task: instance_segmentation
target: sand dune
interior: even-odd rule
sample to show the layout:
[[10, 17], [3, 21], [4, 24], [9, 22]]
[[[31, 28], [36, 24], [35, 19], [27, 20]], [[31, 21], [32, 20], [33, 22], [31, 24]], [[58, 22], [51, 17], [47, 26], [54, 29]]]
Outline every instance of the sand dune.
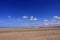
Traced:
[[5, 29], [0, 29], [0, 40], [60, 40], [60, 28], [34, 28], [36, 29], [30, 28], [26, 29], [22, 28], [18, 28], [12, 29], [14, 28], [3, 28]]

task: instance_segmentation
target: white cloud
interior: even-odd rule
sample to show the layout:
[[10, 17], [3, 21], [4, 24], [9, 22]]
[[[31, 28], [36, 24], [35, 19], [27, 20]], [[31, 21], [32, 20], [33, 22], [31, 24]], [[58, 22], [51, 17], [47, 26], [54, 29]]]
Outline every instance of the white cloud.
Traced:
[[[60, 20], [60, 17], [56, 16], [54, 16], [55, 20], [54, 18], [54, 24], [59, 24]], [[56, 21], [56, 19], [57, 19], [57, 20]]]
[[33, 21], [34, 19], [33, 18], [35, 17], [31, 16], [30, 15], [30, 20]]
[[57, 19], [58, 17], [59, 16], [54, 16], [52, 17]]
[[32, 17], [34, 16], [30, 16], [30, 20], [32, 21], [36, 20], [35, 21], [39, 19]]
[[50, 25], [47, 23], [45, 23], [45, 25]]
[[34, 20], [39, 20], [36, 18], [34, 18]]
[[57, 18], [60, 19], [60, 17]]
[[30, 18], [31, 21], [35, 21], [39, 19], [36, 18]]
[[55, 21], [56, 19], [60, 20], [60, 17], [58, 16], [54, 16]]
[[47, 25], [45, 26], [49, 25], [49, 22], [46, 18], [43, 23], [45, 24], [43, 25]]
[[60, 25], [60, 17], [56, 16], [53, 16], [55, 17], [51, 20], [50, 21], [50, 25], [52, 26], [56, 26]]
[[44, 21], [48, 21], [46, 18]]
[[33, 19], [35, 17], [32, 16], [29, 18]]
[[11, 18], [11, 16], [8, 16], [8, 18]]
[[21, 17], [25, 19], [29, 17], [27, 16], [23, 16], [24, 17]]
[[50, 25], [54, 25], [55, 20], [51, 20], [50, 23]]
[[8, 16], [8, 19], [11, 20], [11, 16]]

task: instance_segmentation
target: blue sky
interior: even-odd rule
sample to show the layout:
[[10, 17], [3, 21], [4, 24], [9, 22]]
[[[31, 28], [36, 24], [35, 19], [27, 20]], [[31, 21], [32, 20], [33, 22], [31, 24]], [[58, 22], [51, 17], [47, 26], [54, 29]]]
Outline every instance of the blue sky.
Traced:
[[[29, 26], [33, 25], [30, 20], [29, 20], [31, 16], [34, 16], [35, 19], [35, 17], [39, 20], [35, 21], [34, 21], [36, 25], [39, 24], [45, 20], [43, 19], [47, 19], [50, 20], [54, 17], [52, 16], [60, 16], [60, 0], [0, 0], [0, 27], [21, 27], [19, 26], [23, 27], [21, 26], [26, 27], [27, 25], [26, 24], [28, 24], [28, 27]], [[25, 19], [21, 17], [24, 17], [22, 16], [26, 16], [30, 17], [26, 19], [25, 17]], [[8, 16], [11, 16], [11, 20], [10, 21]], [[19, 25], [18, 19], [20, 19], [20, 23]], [[9, 24], [9, 22], [10, 22], [10, 23]], [[39, 22], [39, 23], [38, 24], [38, 22]], [[25, 23], [25, 24], [24, 24], [24, 23]]]

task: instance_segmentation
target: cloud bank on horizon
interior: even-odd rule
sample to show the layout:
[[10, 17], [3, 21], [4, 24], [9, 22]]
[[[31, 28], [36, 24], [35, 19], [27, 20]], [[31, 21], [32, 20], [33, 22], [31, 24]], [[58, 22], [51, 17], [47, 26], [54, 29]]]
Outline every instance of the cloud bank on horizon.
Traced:
[[44, 19], [41, 23], [40, 19], [36, 18], [38, 17], [30, 16], [31, 17], [27, 16], [23, 16], [20, 18], [14, 19], [13, 17], [9, 16], [8, 17], [6, 20], [0, 20], [0, 27], [44, 27], [48, 26], [46, 27], [56, 26], [60, 26], [60, 17], [58, 16], [52, 16], [54, 17], [50, 19], [52, 20]]

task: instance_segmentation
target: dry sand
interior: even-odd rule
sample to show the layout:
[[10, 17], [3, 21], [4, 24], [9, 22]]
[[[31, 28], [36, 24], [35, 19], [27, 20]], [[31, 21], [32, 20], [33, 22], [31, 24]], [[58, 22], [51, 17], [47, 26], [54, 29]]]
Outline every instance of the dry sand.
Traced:
[[36, 28], [34, 29], [32, 28], [28, 29], [30, 28], [26, 29], [22, 28], [24, 29], [21, 28], [14, 28], [16, 29], [9, 28], [11, 29], [7, 28], [9, 29], [5, 28], [4, 29], [0, 29], [0, 40], [60, 40], [60, 28], [38, 28], [40, 29]]

